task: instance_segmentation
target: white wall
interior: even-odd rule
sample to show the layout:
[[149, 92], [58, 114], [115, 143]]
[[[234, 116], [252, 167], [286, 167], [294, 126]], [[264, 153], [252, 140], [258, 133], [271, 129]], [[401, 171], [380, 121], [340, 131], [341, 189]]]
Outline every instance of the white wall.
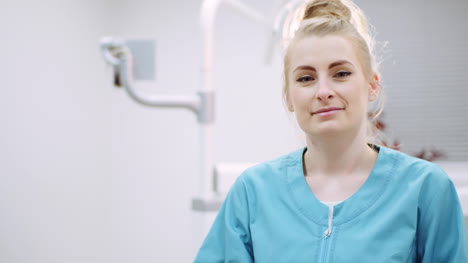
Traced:
[[[187, 94], [196, 92], [202, 84], [202, 39], [199, 24], [200, 1], [103, 0], [99, 1], [46, 0], [41, 1], [2, 1], [0, 12], [0, 69], [2, 83], [0, 89], [0, 262], [18, 263], [79, 262], [191, 262], [198, 248], [202, 222], [194, 220], [197, 216], [190, 208], [191, 199], [196, 192], [198, 169], [198, 130], [195, 116], [187, 110], [162, 110], [143, 107], [130, 100], [123, 91], [112, 87], [111, 72], [102, 59], [98, 47], [98, 39], [104, 35], [117, 35], [122, 37], [156, 39], [156, 81], [142, 83], [136, 85], [142, 92]], [[268, 33], [232, 10], [221, 7], [216, 26], [215, 84], [217, 92], [216, 162], [256, 162], [271, 159], [295, 149], [301, 144], [293, 120], [289, 120], [281, 101], [281, 59], [277, 52], [272, 65], [266, 66], [263, 62]], [[269, 16], [275, 6], [268, 0], [246, 1]], [[369, 4], [366, 8], [377, 12], [379, 8]]]
[[109, 183], [111, 177], [110, 168], [110, 99], [113, 93], [107, 83], [106, 72], [97, 47], [97, 38], [108, 31], [106, 14], [109, 4], [105, 1], [46, 1], [2, 1], [0, 11], [0, 70], [1, 74], [0, 119], [0, 262], [18, 263], [27, 262], [107, 262], [109, 233], [107, 217], [110, 190]]

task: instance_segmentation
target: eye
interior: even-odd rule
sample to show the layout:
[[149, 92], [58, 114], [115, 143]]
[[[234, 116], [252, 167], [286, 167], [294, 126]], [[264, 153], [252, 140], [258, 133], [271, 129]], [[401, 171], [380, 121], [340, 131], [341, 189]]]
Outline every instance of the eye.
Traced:
[[303, 76], [297, 79], [296, 81], [299, 82], [306, 82], [313, 81], [314, 79], [313, 77], [309, 75], [304, 75], [306, 76]]
[[353, 72], [344, 71], [340, 71], [336, 73], [335, 76], [335, 77], [340, 78], [340, 79], [345, 78], [353, 74], [351, 73]]

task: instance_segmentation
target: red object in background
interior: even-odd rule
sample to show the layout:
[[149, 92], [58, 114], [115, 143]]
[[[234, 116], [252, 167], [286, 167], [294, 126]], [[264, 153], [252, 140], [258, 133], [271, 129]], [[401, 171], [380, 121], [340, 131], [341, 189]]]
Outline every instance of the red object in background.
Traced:
[[401, 147], [401, 145], [398, 140], [394, 140], [391, 144], [389, 144], [385, 141], [382, 141], [382, 145], [388, 148], [389, 148], [400, 151]]
[[[425, 150], [427, 149], [423, 149], [418, 152], [413, 154], [412, 155], [418, 158], [426, 160], [431, 162], [440, 159], [446, 158], [446, 154], [441, 150], [437, 149], [433, 149]], [[399, 141], [397, 140], [393, 140], [392, 142], [382, 141], [382, 146], [390, 148], [396, 150], [400, 151], [401, 149], [401, 145]], [[375, 128], [383, 132], [386, 128], [386, 124], [382, 121], [380, 119], [376, 119], [374, 122]]]
[[424, 149], [419, 152], [415, 154], [412, 155], [419, 158], [430, 161], [434, 161], [434, 160], [446, 158], [446, 157], [445, 153], [440, 150], [435, 149], [427, 150]]

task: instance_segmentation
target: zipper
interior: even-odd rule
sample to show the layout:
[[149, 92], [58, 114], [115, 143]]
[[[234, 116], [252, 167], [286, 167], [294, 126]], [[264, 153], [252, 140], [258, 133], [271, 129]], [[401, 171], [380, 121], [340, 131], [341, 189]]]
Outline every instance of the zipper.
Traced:
[[324, 237], [324, 241], [322, 242], [325, 242], [322, 247], [321, 255], [321, 259], [320, 262], [322, 263], [326, 263], [328, 259], [328, 255], [330, 239], [329, 236], [328, 237]]
[[329, 206], [328, 221], [328, 225], [323, 235], [323, 243], [321, 253], [321, 257], [320, 255], [321, 260], [318, 260], [322, 263], [326, 263], [328, 259], [329, 255], [329, 247], [331, 242], [332, 236], [333, 224], [332, 226], [333, 220], [334, 206], [335, 205], [331, 204], [327, 206]]
[[334, 204], [331, 204], [327, 206], [329, 206], [328, 221], [328, 227], [324, 234], [324, 237], [327, 238], [332, 234], [332, 223], [334, 211]]

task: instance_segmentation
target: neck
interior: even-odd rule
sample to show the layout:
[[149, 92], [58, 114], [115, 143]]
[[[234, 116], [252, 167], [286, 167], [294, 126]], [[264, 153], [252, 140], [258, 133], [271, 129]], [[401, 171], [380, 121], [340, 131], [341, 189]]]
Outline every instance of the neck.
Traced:
[[305, 175], [322, 176], [334, 176], [359, 175], [371, 170], [377, 157], [377, 153], [368, 146], [364, 131], [359, 131], [355, 134], [330, 136], [326, 138], [315, 138], [307, 137], [307, 150], [304, 157], [304, 171]]

